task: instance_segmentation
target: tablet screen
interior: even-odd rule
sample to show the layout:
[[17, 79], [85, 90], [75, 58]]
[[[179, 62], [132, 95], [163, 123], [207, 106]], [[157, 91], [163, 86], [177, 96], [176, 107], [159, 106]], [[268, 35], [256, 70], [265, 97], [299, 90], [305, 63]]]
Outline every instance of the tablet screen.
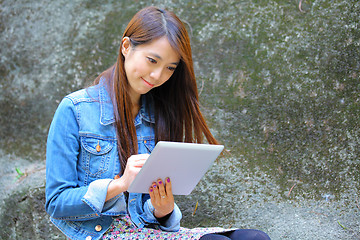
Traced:
[[173, 195], [189, 195], [195, 187], [222, 151], [224, 147], [223, 145], [215, 145], [205, 144], [187, 143], [171, 142], [159, 141], [156, 145], [151, 154], [134, 180], [129, 187], [128, 192], [139, 193], [148, 193], [150, 187], [152, 183], [157, 181], [159, 178], [164, 180], [168, 177], [171, 179]]

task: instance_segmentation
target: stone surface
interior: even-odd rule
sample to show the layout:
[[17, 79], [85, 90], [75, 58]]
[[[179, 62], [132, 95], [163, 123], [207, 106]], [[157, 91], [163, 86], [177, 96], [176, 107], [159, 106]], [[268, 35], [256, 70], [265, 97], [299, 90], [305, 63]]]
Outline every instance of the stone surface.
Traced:
[[0, 171], [0, 180], [1, 184], [0, 193], [0, 225], [2, 230], [0, 233], [0, 239], [65, 239], [63, 234], [50, 222], [49, 218], [44, 209], [45, 199], [45, 162], [31, 162], [18, 158], [13, 155], [7, 155], [0, 151], [2, 155], [0, 159], [0, 163], [3, 167]]
[[[189, 1], [153, 0], [153, 4], [173, 10], [189, 24], [195, 68], [203, 110], [216, 137], [225, 144], [231, 155], [225, 155], [208, 173], [191, 195], [176, 198], [184, 214], [183, 226], [211, 226], [257, 228], [268, 232], [272, 239], [360, 239], [359, 208], [360, 91], [360, 30], [360, 4], [357, 0], [249, 1], [221, 1], [211, 0]], [[123, 1], [50, 1], [0, 0], [0, 164], [0, 183], [1, 239], [55, 239], [64, 237], [50, 224], [43, 209], [45, 176], [45, 144], [48, 127], [57, 105], [63, 96], [88, 84], [101, 72], [115, 61], [121, 34], [131, 16], [139, 9], [150, 4], [145, 1], [136, 1], [131, 4]], [[17, 181], [17, 169], [29, 175]], [[198, 201], [198, 208], [194, 215], [194, 207]]]

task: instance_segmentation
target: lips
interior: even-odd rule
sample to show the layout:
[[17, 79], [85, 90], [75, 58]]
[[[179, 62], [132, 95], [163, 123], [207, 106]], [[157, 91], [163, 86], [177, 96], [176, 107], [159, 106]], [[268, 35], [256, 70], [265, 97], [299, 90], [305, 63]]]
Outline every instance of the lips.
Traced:
[[143, 78], [140, 78], [144, 81], [145, 85], [149, 86], [147, 87], [152, 87], [150, 88], [154, 87], [154, 84], [152, 84], [147, 81]]

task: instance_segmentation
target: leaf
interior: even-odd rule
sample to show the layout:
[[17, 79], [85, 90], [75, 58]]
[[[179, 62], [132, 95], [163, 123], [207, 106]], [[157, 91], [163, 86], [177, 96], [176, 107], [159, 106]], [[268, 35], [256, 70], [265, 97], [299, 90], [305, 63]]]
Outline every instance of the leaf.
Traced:
[[17, 177], [20, 177], [24, 175], [24, 173], [22, 173], [20, 169], [16, 167], [16, 172], [17, 172], [19, 176]]
[[346, 230], [348, 229], [344, 226], [338, 221], [337, 221], [340, 226], [344, 229]]
[[193, 216], [194, 216], [198, 207], [198, 200], [195, 206], [194, 211], [192, 215]]

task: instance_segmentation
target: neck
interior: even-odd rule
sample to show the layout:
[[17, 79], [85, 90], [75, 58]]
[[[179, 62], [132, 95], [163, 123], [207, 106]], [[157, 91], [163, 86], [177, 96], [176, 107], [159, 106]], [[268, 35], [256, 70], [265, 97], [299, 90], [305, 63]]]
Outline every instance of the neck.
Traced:
[[132, 99], [132, 113], [134, 120], [137, 115], [140, 109], [141, 103], [141, 101], [140, 96], [136, 98], [132, 98], [131, 101]]
[[141, 94], [139, 94], [135, 92], [130, 90], [130, 97], [132, 105], [132, 113], [134, 120], [137, 115], [140, 109], [141, 103]]
[[133, 105], [133, 106], [140, 105], [141, 95], [142, 94], [134, 93], [136, 92], [130, 90], [129, 94], [131, 101]]

